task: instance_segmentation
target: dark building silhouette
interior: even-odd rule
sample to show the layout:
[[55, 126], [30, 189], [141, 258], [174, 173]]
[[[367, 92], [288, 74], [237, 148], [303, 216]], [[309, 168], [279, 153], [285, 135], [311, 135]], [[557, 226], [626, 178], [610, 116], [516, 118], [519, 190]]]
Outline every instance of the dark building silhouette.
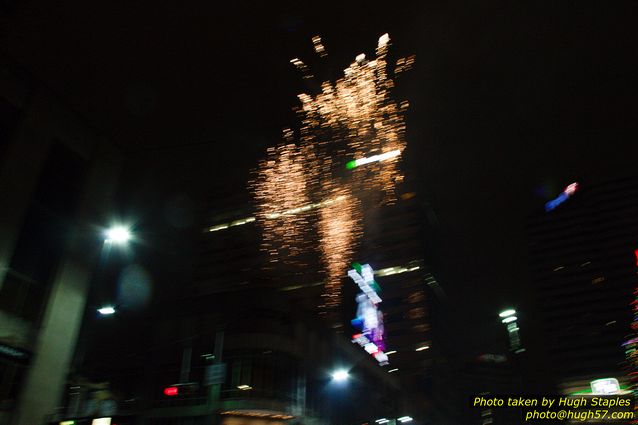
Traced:
[[582, 183], [574, 194], [552, 210], [539, 212], [530, 218], [528, 229], [530, 238], [530, 261], [534, 286], [538, 295], [538, 311], [549, 370], [548, 376], [562, 393], [570, 393], [589, 390], [590, 380], [612, 377], [619, 380], [622, 386], [625, 382], [622, 364], [625, 360], [622, 344], [629, 332], [632, 315], [630, 304], [633, 300], [632, 293], [637, 283], [634, 251], [638, 246], [638, 178], [626, 178], [603, 183]]
[[85, 308], [90, 280], [103, 244], [102, 226], [108, 226], [110, 207], [122, 161], [121, 153], [53, 93], [10, 61], [2, 60], [0, 76], [0, 196], [3, 206], [0, 212], [0, 352], [0, 424], [40, 424], [56, 412], [62, 401]]

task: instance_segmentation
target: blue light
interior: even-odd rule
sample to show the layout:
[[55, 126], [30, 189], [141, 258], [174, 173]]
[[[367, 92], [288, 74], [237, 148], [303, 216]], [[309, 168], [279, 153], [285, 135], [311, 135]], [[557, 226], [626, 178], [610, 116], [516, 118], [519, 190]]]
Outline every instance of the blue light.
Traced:
[[575, 193], [578, 188], [578, 183], [573, 183], [568, 186], [565, 189], [558, 197], [550, 201], [545, 204], [545, 211], [548, 212], [553, 210], [568, 199]]

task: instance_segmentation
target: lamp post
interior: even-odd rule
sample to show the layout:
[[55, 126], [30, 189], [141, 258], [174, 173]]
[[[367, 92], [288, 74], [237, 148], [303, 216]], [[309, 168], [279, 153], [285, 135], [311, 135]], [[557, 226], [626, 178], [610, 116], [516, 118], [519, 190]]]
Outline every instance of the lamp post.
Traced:
[[[98, 307], [85, 308], [84, 317], [81, 326], [75, 353], [73, 364], [73, 368], [79, 376], [89, 344], [91, 320], [97, 313], [101, 317], [106, 317], [114, 315], [117, 311], [116, 306], [109, 304], [103, 304]], [[99, 284], [105, 264], [105, 256], [109, 249], [113, 246], [123, 249], [127, 248], [133, 236], [129, 227], [124, 225], [113, 225], [102, 232], [103, 238], [98, 260], [95, 268], [94, 277], [97, 276]], [[67, 414], [68, 417], [76, 417], [81, 414], [82, 405], [86, 394], [87, 386], [79, 383], [83, 381], [78, 375], [78, 384], [74, 386], [77, 391], [73, 391], [70, 395], [69, 404]]]

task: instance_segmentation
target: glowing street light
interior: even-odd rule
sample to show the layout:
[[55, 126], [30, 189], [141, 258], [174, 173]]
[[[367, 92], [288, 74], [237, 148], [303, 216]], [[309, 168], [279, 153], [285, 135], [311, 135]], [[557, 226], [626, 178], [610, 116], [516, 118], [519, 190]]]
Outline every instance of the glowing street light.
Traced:
[[114, 314], [116, 311], [114, 307], [112, 306], [104, 306], [96, 310], [103, 316], [105, 316]]
[[332, 379], [336, 382], [342, 382], [346, 381], [349, 377], [349, 374], [347, 370], [341, 369], [332, 373]]
[[130, 240], [132, 236], [129, 229], [124, 226], [118, 225], [110, 228], [106, 230], [105, 235], [105, 242], [114, 244], [119, 245], [124, 245]]
[[499, 317], [503, 320], [500, 321], [507, 326], [508, 333], [510, 345], [510, 350], [517, 354], [525, 351], [525, 349], [521, 347], [520, 337], [517, 322], [516, 310], [512, 309], [507, 309], [499, 313]]
[[397, 419], [402, 423], [412, 422], [413, 418], [409, 416], [404, 416]]
[[499, 313], [499, 317], [503, 318], [515, 315], [516, 313], [517, 312], [513, 309], [508, 309]]

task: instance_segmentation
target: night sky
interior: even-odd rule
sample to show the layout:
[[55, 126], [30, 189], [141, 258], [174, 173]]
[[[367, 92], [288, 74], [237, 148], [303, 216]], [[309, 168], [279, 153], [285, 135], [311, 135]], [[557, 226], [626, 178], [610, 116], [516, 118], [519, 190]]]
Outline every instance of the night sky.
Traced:
[[[196, 207], [216, 188], [227, 185], [243, 192], [248, 172], [269, 146], [278, 142], [282, 128], [295, 124], [296, 94], [309, 89], [289, 61], [296, 56], [320, 70], [319, 74], [335, 78], [359, 52], [373, 54], [378, 37], [387, 31], [394, 42], [390, 52], [397, 57], [416, 53], [416, 67], [399, 80], [397, 95], [412, 105], [407, 117], [408, 141], [404, 164], [408, 173], [417, 177], [419, 196], [431, 203], [439, 222], [438, 237], [431, 245], [440, 261], [438, 278], [448, 295], [450, 333], [461, 333], [468, 343], [488, 350], [499, 323], [495, 315], [504, 305], [519, 307], [524, 321], [529, 292], [525, 220], [574, 180], [593, 183], [636, 173], [638, 98], [636, 81], [637, 11], [635, 3], [574, 1], [388, 2], [386, 6], [368, 2], [236, 2], [222, 7], [213, 2], [155, 2], [141, 0], [102, 2], [5, 2], [2, 50], [126, 152], [142, 182], [130, 189], [129, 214], [148, 221], [175, 199], [190, 199]], [[330, 55], [322, 64], [312, 50], [311, 36], [320, 34]], [[472, 318], [472, 332], [467, 332], [468, 318]]]

